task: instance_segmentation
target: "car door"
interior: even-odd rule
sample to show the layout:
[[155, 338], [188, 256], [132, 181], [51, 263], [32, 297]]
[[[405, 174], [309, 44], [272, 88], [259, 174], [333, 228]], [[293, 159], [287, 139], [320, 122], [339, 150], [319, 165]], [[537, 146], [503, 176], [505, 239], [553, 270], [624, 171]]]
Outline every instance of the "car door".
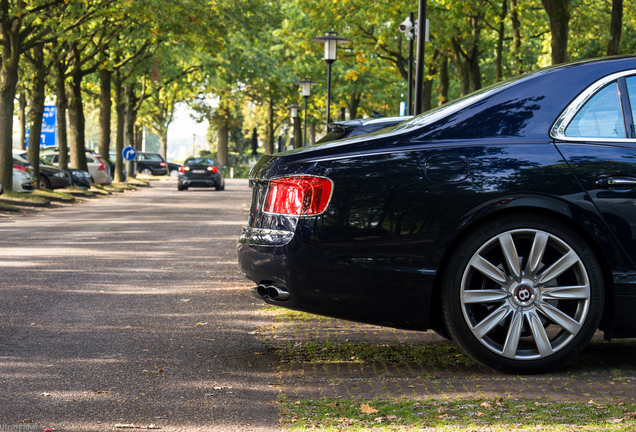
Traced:
[[551, 132], [557, 146], [595, 205], [633, 263], [636, 263], [636, 137], [634, 129], [634, 107], [636, 107], [636, 71], [626, 71], [603, 78], [585, 91], [568, 107], [554, 125]]

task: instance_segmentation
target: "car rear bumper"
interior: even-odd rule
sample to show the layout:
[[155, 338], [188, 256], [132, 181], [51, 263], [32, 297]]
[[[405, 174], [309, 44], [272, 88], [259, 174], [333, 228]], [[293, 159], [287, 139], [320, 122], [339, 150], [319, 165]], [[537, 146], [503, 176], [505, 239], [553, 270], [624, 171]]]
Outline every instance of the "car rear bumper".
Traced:
[[[434, 274], [397, 273], [391, 269], [372, 268], [339, 259], [337, 252], [301, 240], [298, 236], [286, 231], [265, 230], [245, 227], [237, 248], [240, 267], [248, 279], [253, 280], [258, 288], [253, 290], [267, 303], [292, 309], [372, 324], [417, 330], [427, 330], [428, 326]], [[282, 301], [267, 294], [276, 290], [285, 294]], [[399, 291], [390, 287], [400, 286]]]

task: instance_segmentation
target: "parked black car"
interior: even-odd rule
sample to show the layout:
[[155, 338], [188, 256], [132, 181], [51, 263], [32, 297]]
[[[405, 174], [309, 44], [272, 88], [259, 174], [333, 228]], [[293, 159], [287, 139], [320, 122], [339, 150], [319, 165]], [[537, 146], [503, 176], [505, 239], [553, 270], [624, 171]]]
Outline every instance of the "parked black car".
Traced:
[[172, 177], [178, 177], [179, 173], [179, 171], [182, 166], [181, 164], [171, 162], [167, 162], [168, 168], [168, 174]]
[[425, 113], [386, 132], [318, 145], [262, 157], [251, 172], [250, 184], [254, 189], [249, 221], [238, 241], [239, 266], [257, 286], [254, 290], [269, 304], [357, 321], [416, 330], [433, 329], [455, 341], [468, 355], [488, 366], [511, 373], [535, 373], [560, 366], [582, 350], [598, 328], [610, 339], [636, 336], [636, 151], [636, 56], [565, 64], [532, 72], [485, 89]]
[[385, 117], [362, 119], [334, 122], [329, 124], [329, 132], [315, 143], [318, 144], [341, 139], [354, 137], [375, 132], [395, 126], [412, 118], [412, 116], [403, 116], [401, 117]]
[[162, 175], [168, 174], [167, 163], [161, 154], [154, 153], [138, 152], [137, 157], [136, 168], [138, 173], [157, 176]]
[[92, 181], [91, 176], [87, 171], [76, 169], [70, 168], [66, 170], [71, 175], [71, 181], [72, 185], [84, 189], [90, 189]]
[[[47, 161], [41, 158], [39, 159], [39, 189], [57, 189], [66, 188], [71, 185], [71, 175], [67, 172], [59, 168], [52, 165]], [[24, 162], [28, 162], [26, 151], [22, 150], [13, 150], [13, 156], [18, 159]]]
[[199, 157], [187, 159], [181, 167], [179, 172], [178, 185], [178, 191], [186, 190], [190, 187], [213, 187], [217, 190], [225, 190], [225, 184], [223, 169], [219, 167], [215, 161], [209, 158]]

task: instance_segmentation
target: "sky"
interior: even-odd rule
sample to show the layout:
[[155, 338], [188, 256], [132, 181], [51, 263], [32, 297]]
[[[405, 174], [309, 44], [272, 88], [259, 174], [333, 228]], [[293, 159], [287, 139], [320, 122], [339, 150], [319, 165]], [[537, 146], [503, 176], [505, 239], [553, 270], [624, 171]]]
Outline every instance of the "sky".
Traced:
[[201, 123], [196, 123], [190, 115], [190, 111], [187, 104], [183, 103], [178, 105], [175, 113], [175, 117], [168, 130], [168, 160], [183, 160], [188, 156], [192, 155], [193, 140], [195, 145], [195, 152], [207, 148], [206, 139], [208, 124], [207, 119]]

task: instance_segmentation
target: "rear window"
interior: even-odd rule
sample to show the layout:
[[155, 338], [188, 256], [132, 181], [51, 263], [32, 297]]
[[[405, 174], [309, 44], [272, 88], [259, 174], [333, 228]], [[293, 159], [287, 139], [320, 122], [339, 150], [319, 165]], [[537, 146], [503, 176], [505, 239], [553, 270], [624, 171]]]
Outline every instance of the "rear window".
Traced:
[[344, 137], [348, 131], [348, 129], [340, 126], [334, 126], [328, 133], [316, 142], [316, 144], [333, 141], [340, 139]]
[[184, 165], [187, 166], [196, 166], [198, 165], [213, 166], [215, 165], [215, 161], [211, 159], [207, 158], [197, 158], [193, 159], [185, 160]]
[[163, 161], [162, 157], [160, 155], [156, 154], [141, 154], [140, 156], [140, 160], [155, 161]]

